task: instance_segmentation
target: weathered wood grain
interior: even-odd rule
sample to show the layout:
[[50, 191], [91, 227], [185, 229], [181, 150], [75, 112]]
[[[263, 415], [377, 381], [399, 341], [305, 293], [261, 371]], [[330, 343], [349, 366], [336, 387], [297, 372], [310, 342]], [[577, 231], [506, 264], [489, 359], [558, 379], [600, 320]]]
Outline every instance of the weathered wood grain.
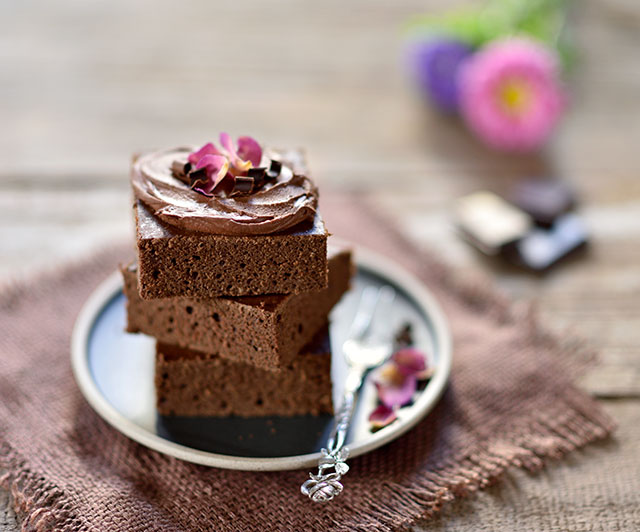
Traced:
[[[599, 352], [601, 362], [580, 381], [584, 387], [598, 396], [622, 425], [616, 441], [585, 452], [534, 480], [518, 473], [511, 482], [454, 508], [425, 530], [481, 530], [493, 522], [496, 530], [636, 530], [640, 528], [638, 482], [640, 462], [637, 431], [640, 391], [640, 81], [640, 7], [635, 0], [585, 0], [574, 2], [570, 23], [580, 55], [572, 75], [572, 109], [550, 148], [538, 157], [511, 157], [491, 154], [470, 137], [456, 121], [428, 112], [411, 86], [402, 65], [402, 25], [409, 15], [465, 3], [439, 0], [368, 1], [300, 3], [292, 0], [219, 2], [160, 0], [93, 2], [27, 0], [0, 4], [0, 283], [41, 270], [132, 234], [127, 176], [130, 152], [171, 144], [200, 142], [221, 130], [252, 134], [276, 144], [305, 146], [320, 186], [358, 189], [420, 245], [435, 250], [464, 276], [484, 275], [512, 297], [535, 301], [548, 328], [580, 334]], [[454, 236], [450, 223], [450, 203], [458, 196], [482, 188], [503, 191], [518, 177], [533, 174], [558, 174], [572, 183], [583, 197], [581, 210], [593, 236], [589, 253], [564, 264], [545, 276], [534, 276], [483, 258]], [[0, 493], [0, 531], [16, 530], [15, 520], [5, 511], [8, 498]], [[598, 486], [588, 483], [600, 471]]]

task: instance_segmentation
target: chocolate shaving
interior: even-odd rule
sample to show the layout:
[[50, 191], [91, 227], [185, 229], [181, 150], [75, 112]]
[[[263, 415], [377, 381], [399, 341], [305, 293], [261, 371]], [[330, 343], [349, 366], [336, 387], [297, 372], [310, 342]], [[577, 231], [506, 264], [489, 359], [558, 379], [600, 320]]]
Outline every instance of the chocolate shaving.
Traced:
[[[223, 179], [215, 188], [220, 191], [224, 189], [226, 193], [231, 195], [246, 194], [254, 192], [261, 187], [268, 181], [273, 181], [280, 175], [282, 168], [282, 163], [277, 160], [271, 160], [269, 168], [263, 167], [257, 167], [251, 168], [247, 171], [246, 176], [236, 176], [232, 179]], [[213, 193], [206, 193], [203, 189], [208, 183], [208, 176], [205, 168], [194, 169], [192, 163], [175, 160], [171, 165], [171, 172], [174, 177], [187, 185], [195, 191], [208, 197], [212, 197]]]
[[231, 194], [242, 193], [250, 193], [254, 186], [254, 178], [246, 176], [236, 176], [233, 190]]
[[247, 177], [253, 178], [254, 182], [254, 189], [260, 188], [265, 182], [266, 168], [264, 167], [256, 167], [254, 168], [250, 168], [247, 172]]
[[[207, 173], [205, 168], [200, 168], [202, 169], [194, 170], [188, 173], [189, 185], [192, 189], [194, 189], [207, 185], [208, 179]], [[200, 190], [197, 191], [201, 192]]]
[[190, 162], [185, 163], [177, 160], [171, 164], [171, 172], [174, 177], [184, 183], [197, 192], [211, 198], [212, 195], [205, 192], [201, 187], [206, 186], [208, 181], [208, 177], [205, 168], [195, 170]]
[[172, 175], [179, 180], [186, 184], [190, 184], [187, 176], [191, 170], [192, 166], [190, 162], [183, 163], [183, 162], [177, 160], [172, 163], [171, 167]]
[[250, 168], [247, 172], [247, 177], [251, 177], [255, 179], [259, 177], [263, 177], [266, 171], [266, 167], [252, 167], [254, 168]]
[[268, 180], [274, 180], [279, 176], [282, 169], [282, 162], [272, 158], [269, 170], [266, 172], [265, 179]]

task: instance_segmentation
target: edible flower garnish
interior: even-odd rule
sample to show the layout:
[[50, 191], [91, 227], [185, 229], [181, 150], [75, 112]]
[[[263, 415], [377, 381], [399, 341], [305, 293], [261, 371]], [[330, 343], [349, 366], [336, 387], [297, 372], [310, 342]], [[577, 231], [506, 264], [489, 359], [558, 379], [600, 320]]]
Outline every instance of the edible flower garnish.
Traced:
[[[372, 431], [378, 430], [388, 425], [397, 419], [397, 411], [402, 407], [411, 403], [420, 384], [430, 378], [433, 373], [433, 368], [428, 367], [425, 353], [403, 341], [401, 342], [397, 340], [401, 347], [394, 353], [388, 362], [373, 373], [373, 381], [376, 388], [378, 399], [378, 407], [369, 415]], [[405, 328], [401, 333], [405, 338], [409, 329]]]
[[425, 353], [413, 347], [406, 347], [395, 352], [392, 357], [392, 361], [395, 363], [401, 373], [405, 375], [411, 375], [415, 376], [417, 380], [422, 380], [430, 377], [432, 373], [432, 368], [427, 368]]
[[392, 361], [386, 364], [376, 373], [374, 382], [380, 402], [390, 408], [401, 407], [411, 402], [413, 396], [417, 389], [417, 377], [412, 373], [404, 372], [398, 364]]
[[396, 412], [391, 408], [382, 403], [370, 414], [369, 419], [371, 426], [372, 430], [378, 430], [388, 425], [397, 419]]
[[223, 132], [219, 136], [220, 148], [210, 142], [205, 144], [197, 150], [188, 154], [188, 162], [185, 166], [180, 164], [172, 166], [173, 175], [187, 184], [194, 190], [207, 196], [211, 196], [224, 182], [229, 184], [227, 192], [233, 194], [249, 193], [262, 186], [266, 181], [276, 179], [280, 172], [279, 166], [275, 174], [273, 170], [273, 161], [270, 170], [258, 167], [262, 158], [262, 148], [256, 140], [248, 136], [240, 136], [235, 144], [228, 134]]
[[195, 166], [195, 170], [199, 170], [204, 169], [205, 173], [204, 179], [197, 179], [191, 183], [193, 189], [206, 195], [210, 195], [216, 187], [227, 175], [229, 168], [229, 162], [224, 156], [218, 155], [206, 154], [198, 160]]
[[232, 173], [237, 175], [248, 170], [253, 167], [259, 165], [262, 155], [262, 150], [259, 144], [253, 138], [246, 136], [242, 136], [238, 138], [238, 147], [237, 150], [230, 136], [226, 133], [220, 133], [220, 143], [225, 150], [225, 154], [228, 158], [232, 166]]

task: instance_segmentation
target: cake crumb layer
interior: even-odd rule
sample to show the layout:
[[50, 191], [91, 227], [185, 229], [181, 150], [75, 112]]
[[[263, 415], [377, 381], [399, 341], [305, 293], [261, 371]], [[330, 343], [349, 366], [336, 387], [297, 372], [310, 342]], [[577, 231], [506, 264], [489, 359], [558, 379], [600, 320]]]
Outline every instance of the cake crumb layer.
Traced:
[[141, 332], [154, 337], [161, 342], [199, 351], [216, 353], [224, 358], [246, 363], [265, 369], [276, 370], [289, 363], [312, 338], [315, 333], [326, 323], [328, 314], [349, 287], [353, 268], [350, 250], [330, 248], [328, 257], [329, 283], [326, 289], [301, 294], [211, 298], [213, 299], [177, 298], [146, 300], [139, 297], [137, 269], [135, 263], [123, 268], [124, 292], [127, 298], [127, 331], [134, 333]]
[[215, 354], [207, 354], [158, 342], [156, 346], [156, 371], [155, 380], [158, 412], [163, 416], [222, 417], [232, 416], [249, 417], [310, 415], [333, 414], [331, 374], [331, 356], [328, 329], [326, 324], [308, 345], [282, 371], [275, 373], [245, 364], [228, 361]]
[[185, 296], [209, 298], [220, 296], [237, 296], [267, 294], [284, 294], [316, 291], [327, 287], [327, 241], [328, 233], [321, 217], [318, 213], [313, 222], [282, 233], [244, 236], [188, 232], [161, 222], [139, 200], [134, 205], [137, 239], [137, 253], [139, 269], [139, 294], [144, 299], [152, 299]]

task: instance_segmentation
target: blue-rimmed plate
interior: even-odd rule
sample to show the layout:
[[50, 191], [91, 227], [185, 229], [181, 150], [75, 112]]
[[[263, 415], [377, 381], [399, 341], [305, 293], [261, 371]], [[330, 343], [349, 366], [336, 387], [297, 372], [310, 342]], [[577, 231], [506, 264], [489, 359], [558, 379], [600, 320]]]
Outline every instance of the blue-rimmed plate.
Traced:
[[[120, 273], [116, 272], [97, 287], [77, 317], [72, 340], [72, 366], [79, 387], [92, 408], [112, 426], [134, 440], [157, 451], [191, 462], [221, 468], [261, 471], [294, 469], [315, 466], [331, 426], [331, 416], [301, 416], [290, 418], [166, 418], [158, 416], [155, 409], [154, 372], [154, 340], [144, 335], [125, 333], [125, 301]], [[423, 284], [395, 263], [368, 250], [353, 246], [358, 270], [352, 288], [331, 313], [332, 374], [335, 404], [339, 401], [346, 369], [340, 348], [345, 339], [362, 290], [367, 286], [392, 285], [398, 293], [389, 312], [385, 312], [373, 326], [385, 331], [396, 331], [405, 323], [411, 323], [415, 346], [428, 353], [435, 373], [410, 406], [400, 409], [397, 421], [373, 434], [367, 418], [376, 405], [375, 388], [371, 382], [365, 382], [353, 419], [347, 442], [352, 457], [371, 451], [399, 437], [426, 416], [440, 398], [448, 380], [452, 357], [451, 338], [445, 317], [435, 299]]]

